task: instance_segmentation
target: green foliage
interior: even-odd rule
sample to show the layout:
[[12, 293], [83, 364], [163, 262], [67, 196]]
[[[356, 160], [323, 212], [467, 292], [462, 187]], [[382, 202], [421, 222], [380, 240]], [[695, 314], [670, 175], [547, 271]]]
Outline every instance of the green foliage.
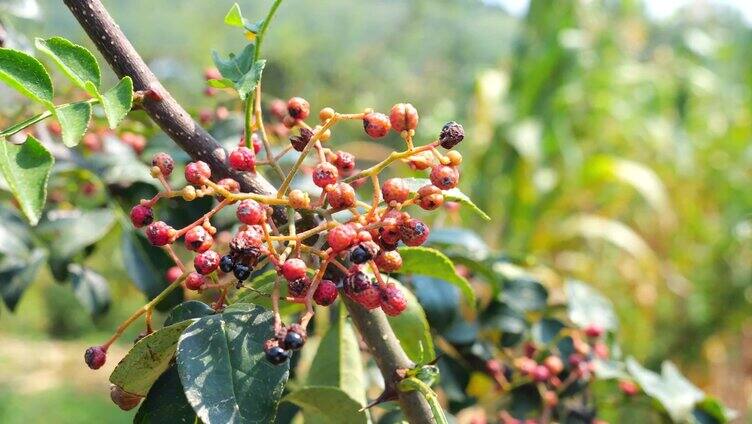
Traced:
[[361, 410], [362, 406], [344, 391], [334, 387], [323, 386], [319, 387], [313, 386], [304, 388], [296, 391], [284, 397], [284, 401], [291, 402], [303, 408], [306, 423], [314, 423], [318, 424], [333, 423], [341, 424], [358, 423], [368, 423], [367, 415]]
[[[470, 208], [470, 210], [486, 221], [492, 219], [482, 210], [465, 194], [457, 188], [452, 189], [442, 191], [444, 196], [445, 200], [450, 201], [458, 202], [461, 204]], [[403, 178], [411, 193], [416, 193], [422, 186], [431, 185], [431, 180], [424, 178]]]
[[90, 269], [82, 267], [76, 264], [72, 264], [67, 268], [71, 275], [71, 282], [74, 294], [83, 307], [93, 316], [98, 316], [106, 313], [110, 306], [111, 300], [111, 295], [107, 282], [101, 275]]
[[470, 307], [475, 307], [475, 294], [470, 285], [465, 278], [457, 274], [453, 264], [446, 256], [437, 250], [423, 247], [402, 247], [398, 250], [402, 257], [403, 263], [401, 270], [402, 273], [423, 275], [440, 279], [456, 286], [460, 289]]
[[53, 94], [53, 88], [50, 76], [39, 61], [26, 53], [6, 48], [0, 48], [0, 80], [1, 80], [31, 99], [44, 105], [49, 109], [52, 108]]
[[223, 78], [222, 80], [212, 80], [211, 85], [217, 88], [234, 88], [238, 93], [241, 100], [245, 100], [249, 94], [253, 91], [260, 80], [265, 64], [265, 60], [254, 60], [256, 48], [255, 44], [248, 44], [239, 55], [230, 52], [228, 59], [223, 59], [217, 52], [213, 52], [213, 61]]
[[436, 356], [431, 332], [424, 311], [417, 299], [408, 289], [398, 282], [393, 283], [400, 289], [407, 300], [407, 308], [399, 315], [395, 317], [388, 317], [388, 320], [407, 356], [413, 361], [420, 364], [432, 361]]
[[99, 97], [110, 127], [112, 129], [116, 128], [130, 111], [132, 107], [133, 95], [133, 84], [131, 78], [127, 76], [119, 80], [118, 84], [107, 91]]
[[62, 139], [64, 144], [70, 148], [75, 147], [79, 143], [86, 132], [92, 113], [92, 109], [90, 103], [86, 102], [78, 102], [55, 108], [55, 115], [61, 125], [62, 131]]
[[8, 143], [5, 139], [0, 139], [0, 170], [7, 184], [19, 203], [22, 210], [32, 225], [36, 225], [39, 221], [45, 204], [47, 193], [47, 184], [52, 167], [54, 163], [54, 159], [48, 150], [33, 136], [29, 135], [24, 143], [17, 145]]
[[134, 424], [143, 424], [164, 422], [168, 422], [184, 424], [191, 424], [195, 422], [196, 416], [191, 406], [188, 402], [185, 395], [176, 366], [173, 365], [155, 381], [133, 420]]
[[47, 39], [36, 38], [35, 44], [38, 49], [48, 55], [56, 64], [65, 75], [77, 86], [87, 91], [90, 96], [96, 96], [97, 90], [91, 91], [86, 82], [91, 82], [95, 88], [99, 88], [101, 76], [99, 66], [95, 57], [86, 48], [74, 44], [68, 40], [60, 37], [55, 37]]

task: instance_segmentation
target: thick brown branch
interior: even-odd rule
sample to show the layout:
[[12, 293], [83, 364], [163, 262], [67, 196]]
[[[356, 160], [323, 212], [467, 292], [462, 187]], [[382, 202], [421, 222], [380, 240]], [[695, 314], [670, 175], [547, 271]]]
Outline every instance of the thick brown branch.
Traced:
[[[202, 127], [195, 122], [164, 88], [130, 43], [99, 0], [63, 0], [118, 76], [129, 76], [134, 80], [134, 90], [156, 90], [161, 96], [162, 100], [154, 100], [145, 96], [143, 106], [151, 118], [185, 151], [195, 160], [202, 160], [210, 165], [214, 175], [220, 178], [231, 177], [239, 181], [244, 191], [267, 195], [276, 193], [276, 189], [260, 175], [240, 174], [229, 169], [226, 162], [226, 151]], [[412, 368], [415, 364], [409, 359], [400, 345], [382, 310], [368, 311], [345, 298], [345, 303], [355, 324], [374, 357], [388, 386], [395, 385], [398, 370]], [[417, 392], [399, 393], [399, 401], [406, 419], [413, 424], [434, 423], [432, 414], [425, 399]]]
[[227, 153], [215, 139], [210, 135], [182, 108], [162, 85], [134, 48], [99, 0], [63, 0], [67, 6], [115, 72], [119, 77], [130, 76], [133, 80], [135, 91], [155, 90], [161, 97], [161, 101], [144, 96], [143, 107], [155, 123], [195, 160], [202, 160], [208, 164], [217, 178], [231, 177], [239, 181], [243, 190], [266, 195], [276, 193], [275, 188], [259, 174], [233, 172], [226, 164]]

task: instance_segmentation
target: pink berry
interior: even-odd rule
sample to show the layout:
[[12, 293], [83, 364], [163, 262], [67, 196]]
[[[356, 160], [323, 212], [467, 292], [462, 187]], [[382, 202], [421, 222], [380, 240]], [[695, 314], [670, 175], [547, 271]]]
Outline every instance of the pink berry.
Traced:
[[307, 265], [303, 260], [296, 258], [292, 258], [285, 261], [281, 268], [281, 272], [286, 280], [291, 281], [302, 278], [306, 276]]
[[328, 185], [337, 183], [338, 177], [338, 171], [336, 166], [328, 162], [322, 162], [317, 165], [314, 169], [312, 173], [312, 178], [315, 185], [322, 188], [326, 187]]
[[531, 376], [533, 380], [539, 382], [543, 382], [549, 379], [551, 375], [551, 373], [548, 368], [544, 365], [537, 365], [533, 371]]
[[586, 336], [593, 338], [598, 338], [602, 336], [604, 332], [604, 328], [601, 326], [597, 324], [592, 324], [587, 326], [584, 330]]
[[401, 290], [393, 284], [388, 284], [381, 292], [380, 305], [385, 314], [392, 316], [396, 316], [402, 313], [407, 307], [407, 301]]
[[377, 284], [372, 282], [366, 289], [352, 295], [351, 296], [354, 300], [362, 306], [367, 309], [375, 309], [381, 306], [381, 294], [379, 288]]
[[140, 228], [153, 222], [153, 212], [151, 207], [145, 206], [139, 204], [133, 207], [130, 212], [130, 216], [133, 226], [137, 228]]
[[372, 112], [367, 114], [363, 118], [363, 123], [365, 132], [374, 139], [383, 137], [387, 134], [391, 127], [389, 119], [385, 114]]
[[240, 231], [234, 236], [230, 242], [230, 248], [233, 252], [241, 254], [250, 254], [258, 251], [262, 247], [263, 241], [262, 236], [257, 230], [247, 229], [249, 230]]
[[246, 147], [239, 147], [230, 153], [229, 158], [229, 163], [232, 168], [241, 171], [248, 171], [252, 172], [255, 171], [255, 156], [254, 151]]
[[213, 243], [213, 237], [203, 226], [195, 226], [186, 233], [184, 237], [184, 244], [186, 249], [200, 253], [206, 251], [212, 247]]
[[329, 306], [337, 300], [338, 294], [337, 288], [335, 283], [330, 280], [322, 280], [316, 290], [314, 294], [314, 300], [318, 305], [325, 306]]
[[380, 271], [387, 273], [395, 272], [401, 268], [402, 264], [402, 259], [400, 254], [396, 251], [382, 251], [375, 257], [375, 262], [378, 267]]
[[356, 200], [355, 192], [352, 186], [343, 182], [330, 185], [326, 187], [329, 204], [335, 209], [347, 209], [355, 206]]
[[220, 261], [220, 255], [216, 251], [212, 250], [208, 250], [195, 256], [194, 261], [194, 266], [197, 272], [201, 274], [205, 275], [209, 274], [217, 269], [219, 265]]
[[239, 182], [232, 178], [225, 178], [218, 181], [217, 184], [226, 190], [232, 193], [236, 193], [240, 191], [240, 186]]
[[145, 231], [148, 241], [155, 246], [163, 246], [172, 242], [172, 238], [174, 234], [174, 229], [162, 221], [157, 221], [148, 225]]
[[447, 190], [457, 187], [459, 180], [459, 173], [458, 168], [447, 165], [437, 165], [432, 168], [430, 175], [430, 179], [433, 185], [434, 185], [442, 190]]
[[337, 151], [333, 162], [337, 167], [340, 171], [347, 172], [352, 171], [355, 167], [355, 157], [351, 153], [343, 151]]
[[357, 233], [351, 225], [342, 224], [330, 230], [327, 236], [327, 242], [334, 252], [338, 252], [349, 248], [354, 242], [357, 236]]
[[172, 172], [174, 168], [174, 160], [168, 153], [161, 152], [154, 155], [152, 159], [152, 166], [158, 167], [160, 171], [163, 176], [169, 176]]
[[410, 193], [409, 188], [403, 179], [399, 178], [390, 178], [382, 184], [381, 190], [384, 201], [388, 204], [392, 202], [402, 203], [407, 200]]
[[181, 277], [183, 273], [181, 269], [177, 266], [173, 266], [168, 269], [166, 273], [165, 278], [166, 279], [168, 283], [173, 283]]
[[196, 272], [191, 272], [187, 277], [185, 281], [185, 286], [187, 289], [197, 291], [201, 289], [208, 281], [205, 276], [200, 274]]
[[253, 133], [251, 137], [252, 144], [254, 153], [259, 154], [262, 149], [263, 145], [262, 141], [259, 135], [255, 133]]
[[84, 356], [85, 362], [90, 368], [95, 370], [101, 368], [105, 364], [106, 360], [106, 349], [101, 346], [93, 346], [86, 349]]
[[403, 242], [408, 246], [414, 247], [422, 245], [428, 239], [430, 232], [429, 227], [421, 221], [413, 218], [407, 221], [400, 226], [400, 236]]
[[238, 203], [236, 211], [236, 215], [239, 221], [248, 225], [258, 225], [265, 221], [266, 217], [266, 211], [264, 206], [252, 199], [247, 199]]
[[287, 111], [289, 115], [293, 118], [297, 120], [305, 120], [310, 114], [310, 106], [308, 102], [304, 99], [300, 97], [294, 97], [289, 99], [287, 105]]
[[416, 108], [411, 103], [400, 103], [393, 106], [390, 112], [390, 122], [393, 129], [398, 132], [417, 129], [419, 118]]
[[206, 162], [200, 161], [195, 161], [197, 162], [192, 162], [186, 165], [185, 171], [184, 175], [187, 182], [194, 185], [198, 186], [203, 184], [205, 179], [210, 178], [211, 174], [211, 170]]

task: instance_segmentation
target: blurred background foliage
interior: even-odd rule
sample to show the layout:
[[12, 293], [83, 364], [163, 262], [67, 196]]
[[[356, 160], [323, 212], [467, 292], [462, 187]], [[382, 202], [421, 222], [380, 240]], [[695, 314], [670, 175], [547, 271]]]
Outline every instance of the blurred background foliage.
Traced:
[[[266, 41], [264, 91], [271, 96], [302, 95], [316, 108], [328, 105], [347, 112], [369, 107], [384, 110], [397, 101], [411, 101], [422, 114], [418, 137], [431, 138], [446, 120], [462, 121], [469, 134], [461, 150], [464, 156], [462, 189], [494, 219], [488, 224], [467, 213], [439, 217], [440, 224], [473, 228], [494, 248], [593, 284], [615, 303], [620, 320], [623, 350], [654, 367], [665, 357], [674, 360], [697, 383], [735, 409], [746, 412], [752, 389], [752, 324], [749, 312], [752, 299], [752, 192], [749, 188], [751, 164], [752, 32], [736, 10], [698, 3], [658, 22], [648, 18], [640, 1], [532, 1], [524, 17], [512, 17], [503, 8], [475, 0], [350, 1], [324, 0], [291, 0], [282, 7]], [[9, 408], [41, 401], [62, 405], [90, 390], [91, 378], [78, 379], [79, 348], [48, 339], [97, 339], [141, 302], [140, 296], [107, 265], [112, 262], [106, 246], [99, 245], [91, 262], [110, 280], [115, 300], [108, 314], [92, 323], [70, 293], [52, 283], [46, 270], [12, 316], [4, 312], [0, 341], [10, 347], [0, 358], [0, 418], [13, 423]], [[140, 52], [179, 100], [196, 113], [224, 99], [203, 97], [203, 69], [211, 64], [210, 50], [236, 51], [245, 41], [220, 23], [232, 0], [166, 2], [113, 0], [104, 2]], [[60, 1], [40, 0], [41, 19], [5, 18], [6, 29], [36, 36], [60, 35], [91, 48], [91, 44]], [[53, 377], [18, 361], [43, 348], [54, 350], [46, 373], [56, 373], [57, 385], [37, 387], [30, 382]], [[79, 422], [102, 416], [106, 400], [94, 397], [90, 408], [66, 415], [51, 407], [49, 413]], [[335, 133], [334, 142], [358, 145], [363, 133], [355, 128]], [[260, 2], [240, 2], [246, 16], [262, 16], [268, 4]], [[54, 358], [69, 350], [74, 351], [75, 374]], [[29, 413], [43, 421], [45, 412], [29, 406]], [[131, 419], [113, 408], [113, 421]], [[13, 110], [14, 104], [0, 99], [1, 110]], [[115, 229], [106, 240], [119, 243]]]

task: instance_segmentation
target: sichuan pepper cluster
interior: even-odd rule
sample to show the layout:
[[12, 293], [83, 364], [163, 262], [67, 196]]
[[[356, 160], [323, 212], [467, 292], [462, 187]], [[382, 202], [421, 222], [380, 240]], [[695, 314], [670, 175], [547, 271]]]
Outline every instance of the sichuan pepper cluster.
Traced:
[[[274, 337], [264, 343], [267, 360], [275, 364], [285, 363], [292, 351], [302, 348], [306, 340], [306, 327], [314, 313], [313, 304], [328, 306], [335, 302], [340, 292], [367, 309], [381, 308], [387, 315], [398, 316], [407, 306], [405, 295], [386, 275], [400, 270], [402, 260], [397, 249], [400, 242], [408, 246], [421, 246], [429, 237], [430, 227], [408, 213], [410, 206], [432, 211], [444, 203], [444, 191], [457, 187], [462, 156], [452, 148], [464, 139], [464, 128], [454, 121], [444, 125], [435, 141], [419, 147], [412, 145], [419, 118], [417, 110], [410, 104], [395, 104], [388, 115], [369, 110], [355, 114], [341, 114], [328, 107], [319, 112], [320, 124], [312, 128], [304, 122], [310, 115], [310, 104], [298, 96], [286, 102], [275, 101], [270, 110], [294, 135], [289, 138], [290, 144], [274, 155], [261, 125], [261, 136], [253, 131], [250, 144], [242, 137], [237, 148], [228, 154], [228, 164], [234, 171], [255, 173], [260, 166], [272, 166], [284, 180], [276, 194], [265, 195], [241, 192], [239, 181], [229, 178], [214, 180], [210, 167], [202, 161], [188, 163], [185, 168], [186, 187], [174, 190], [167, 181], [174, 168], [173, 159], [166, 153], [157, 153], [152, 159], [152, 174], [165, 188], [151, 199], [143, 199], [129, 211], [133, 226], [143, 229], [150, 244], [166, 249], [177, 263], [166, 276], [172, 284], [181, 284], [188, 290], [219, 289], [219, 297], [213, 305], [219, 311], [226, 305], [227, 291], [232, 287], [241, 288], [256, 270], [272, 268], [279, 274], [271, 295], [275, 319]], [[385, 137], [392, 129], [401, 135], [407, 150], [393, 153], [370, 168], [358, 170], [355, 155], [325, 147], [334, 125], [345, 120], [361, 121], [366, 134], [374, 139]], [[155, 217], [153, 207], [160, 199], [181, 197], [188, 201], [214, 195], [220, 202], [196, 221], [180, 230]], [[428, 171], [431, 182], [414, 192], [404, 179], [394, 178], [379, 182], [379, 174], [396, 160], [406, 162], [412, 169]], [[240, 225], [228, 243], [219, 243], [212, 218], [220, 209], [233, 206]], [[282, 324], [279, 312], [279, 301], [305, 304], [306, 310], [299, 322], [288, 326]], [[312, 200], [308, 193], [289, 187], [294, 175], [307, 170], [321, 194]], [[85, 360], [91, 368], [102, 366], [110, 340], [107, 344], [87, 349]], [[191, 270], [179, 260], [171, 246], [181, 240], [186, 249], [195, 253]], [[278, 167], [279, 158], [293, 150], [299, 152], [298, 160], [286, 174]], [[374, 196], [368, 201], [360, 201], [355, 190], [371, 181]], [[318, 223], [310, 228], [296, 228], [305, 216], [314, 216]], [[317, 154], [315, 166], [303, 168], [304, 161], [312, 150]], [[286, 284], [287, 296], [282, 296], [282, 284]], [[263, 149], [265, 160], [256, 159]], [[147, 332], [150, 317], [147, 312]]]

